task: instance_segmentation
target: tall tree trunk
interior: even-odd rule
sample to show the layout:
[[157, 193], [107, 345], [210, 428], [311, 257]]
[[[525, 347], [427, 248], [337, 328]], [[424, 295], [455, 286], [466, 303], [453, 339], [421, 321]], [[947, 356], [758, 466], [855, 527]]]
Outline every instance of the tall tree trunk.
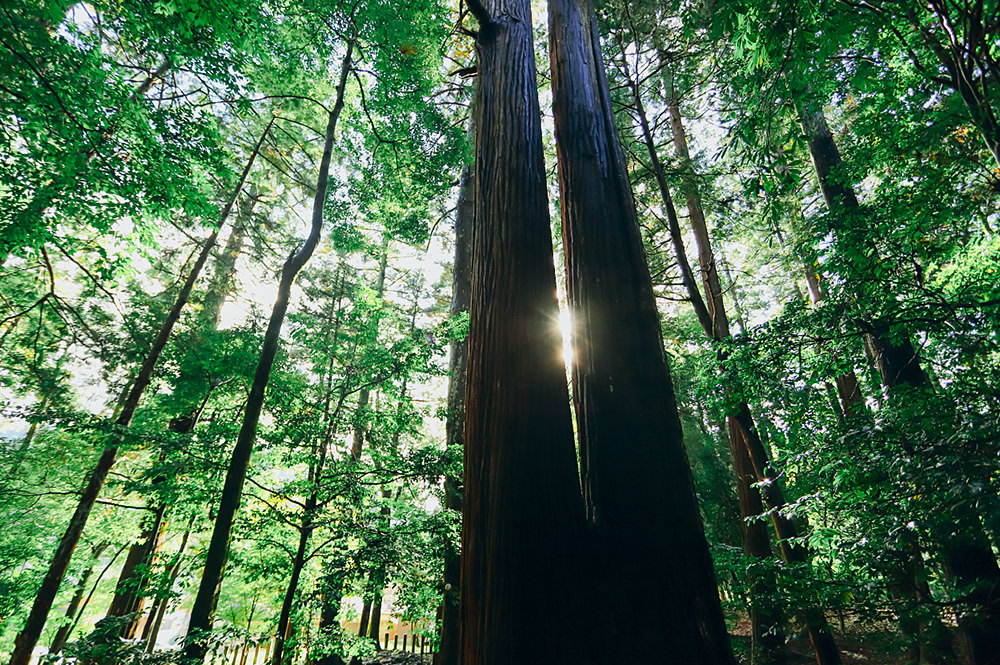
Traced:
[[243, 420], [224, 483], [221, 499], [206, 557], [206, 563], [192, 610], [184, 649], [185, 657], [196, 663], [203, 662], [208, 649], [204, 639], [210, 631], [227, 560], [233, 524], [241, 501], [242, 489], [249, 464], [267, 386], [280, 339], [280, 333], [289, 302], [292, 283], [317, 246], [322, 228], [331, 159], [337, 121], [344, 104], [344, 93], [355, 43], [353, 38], [348, 41], [337, 88], [335, 106], [329, 111], [324, 146], [317, 181], [310, 234], [301, 247], [290, 255], [283, 265], [277, 296], [265, 334], [260, 356], [245, 408]]
[[[133, 614], [133, 620], [122, 625], [118, 638], [132, 640], [138, 627], [140, 615], [145, 598], [145, 586], [148, 581], [140, 577], [140, 570], [150, 568], [161, 536], [167, 506], [155, 498], [149, 505], [154, 514], [153, 520], [149, 520], [139, 539], [131, 547], [122, 568], [112, 601], [106, 616], [117, 617]], [[199, 323], [202, 330], [217, 330], [222, 306], [234, 273], [235, 263], [241, 248], [248, 216], [256, 203], [256, 199], [237, 205], [237, 216], [224, 250], [217, 262], [199, 317]], [[176, 435], [191, 434], [211, 393], [210, 387], [200, 406], [171, 420], [167, 428]], [[152, 480], [152, 487], [162, 486], [168, 480], [161, 475]], [[270, 123], [255, 147], [258, 152], [270, 127]], [[191, 378], [182, 373], [177, 381], [182, 384]], [[236, 190], [236, 197], [240, 196], [242, 190]]]
[[[964, 599], [972, 611], [959, 611], [958, 622], [972, 665], [995, 663], [1000, 656], [1000, 568], [977, 515], [954, 515], [956, 524], [948, 533], [939, 535], [941, 556], [945, 568], [953, 577], [957, 588], [974, 589]], [[874, 255], [871, 238], [863, 235], [859, 217], [861, 210], [854, 191], [839, 172], [843, 160], [821, 109], [813, 111], [800, 106], [800, 117], [806, 133], [816, 175], [828, 207], [837, 225], [834, 230], [838, 238], [857, 241]], [[868, 345], [874, 356], [883, 385], [890, 394], [902, 387], [923, 391], [931, 388], [908, 334], [886, 321], [862, 321], [861, 325]], [[862, 258], [853, 269], [862, 276], [869, 267], [868, 258]]]
[[[337, 405], [331, 415], [329, 408], [332, 395], [328, 389], [324, 411], [324, 437], [319, 441], [318, 450], [314, 450], [314, 461], [310, 470], [309, 477], [312, 483], [312, 489], [303, 507], [301, 521], [299, 528], [299, 542], [292, 564], [292, 568], [279, 616], [275, 642], [271, 657], [271, 665], [281, 665], [284, 657], [285, 636], [288, 632], [299, 580], [308, 558], [307, 554], [309, 541], [314, 530], [317, 513], [321, 505], [319, 499], [327, 456], [347, 393], [346, 385], [341, 388]], [[328, 381], [332, 382], [333, 362], [331, 358]], [[341, 293], [337, 293], [336, 306], [339, 310]], [[335, 341], [338, 335], [339, 323], [339, 311], [338, 323], [333, 336]]]
[[[455, 223], [455, 256], [453, 266], [453, 284], [451, 314], [453, 318], [468, 312], [471, 297], [470, 268], [471, 234], [475, 205], [474, 169], [467, 165], [461, 175]], [[444, 592], [440, 611], [441, 629], [440, 644], [434, 655], [433, 665], [459, 665], [459, 593], [461, 566], [459, 544], [448, 540], [444, 545]], [[448, 411], [446, 426], [446, 439], [449, 447], [462, 447], [465, 416], [465, 399], [468, 338], [452, 340], [449, 370]], [[444, 480], [445, 508], [462, 514], [461, 479], [448, 475]]]
[[[15, 639], [15, 647], [8, 665], [28, 665], [33, 650], [40, 636], [62, 579], [107, 475], [114, 463], [118, 453], [118, 438], [113, 436], [89, 476], [76, 509], [54, 555], [23, 629]], [[162, 325], [135, 378], [115, 422], [119, 428], [128, 427], [145, 390], [151, 382], [154, 368], [192, 291], [194, 284], [217, 241], [218, 231], [214, 231], [206, 240], [166, 319]], [[220, 226], [224, 225], [241, 190], [271, 124], [269, 123], [246, 164], [234, 194], [220, 213]]]
[[[344, 570], [346, 566], [346, 561], [336, 562], [330, 566], [323, 578], [323, 590], [319, 623], [321, 634], [324, 629], [331, 632], [339, 629], [339, 616], [344, 580]], [[343, 659], [337, 654], [332, 651], [316, 659], [314, 665], [344, 665]]]
[[[807, 550], [796, 542], [798, 534], [794, 525], [782, 512], [787, 506], [780, 484], [780, 479], [771, 466], [769, 456], [754, 425], [749, 406], [741, 402], [727, 420], [740, 431], [738, 438], [743, 442], [756, 479], [763, 487], [761, 494], [771, 512], [771, 520], [776, 533], [782, 558], [788, 563], [808, 564]], [[718, 340], [727, 338], [731, 335], [728, 315], [725, 308], [722, 288], [714, 256], [711, 240], [696, 183], [689, 173], [686, 191], [691, 213], [692, 227], [699, 250], [699, 261], [709, 310], [713, 320], [712, 336]], [[818, 665], [838, 665], [841, 661], [840, 654], [821, 608], [813, 606], [802, 610], [798, 615], [808, 633]], [[674, 96], [670, 102], [671, 126], [675, 147], [686, 164], [690, 165], [690, 156], [678, 100]]]
[[106, 617], [122, 617], [133, 613], [133, 619], [121, 628], [119, 635], [122, 639], [130, 639], [134, 637], [143, 603], [147, 578], [144, 577], [152, 563], [152, 558], [161, 534], [161, 529], [166, 511], [166, 504], [160, 504], [147, 521], [139, 540], [131, 546], [119, 576], [114, 595]]
[[479, 76], [476, 107], [475, 183], [477, 187], [471, 249], [471, 299], [466, 401], [461, 609], [461, 649], [463, 665], [508, 665], [515, 663], [583, 664], [589, 661], [576, 635], [580, 633], [576, 569], [583, 519], [560, 335], [544, 165], [530, 4], [527, 0], [467, 0], [480, 25], [477, 42]]
[[[664, 356], [658, 314], [638, 225], [635, 205], [615, 127], [611, 98], [605, 75], [591, 0], [550, 0], [548, 4], [556, 142], [569, 300], [574, 318], [574, 399], [580, 443], [582, 483], [588, 514], [600, 544], [598, 571], [614, 571], [599, 577], [598, 601], [603, 609], [605, 662], [640, 662], [660, 659], [666, 651], [676, 663], [720, 664], [733, 662], [716, 582], [696, 499], [669, 372]], [[671, 626], [669, 631], [654, 630], [652, 626]]]

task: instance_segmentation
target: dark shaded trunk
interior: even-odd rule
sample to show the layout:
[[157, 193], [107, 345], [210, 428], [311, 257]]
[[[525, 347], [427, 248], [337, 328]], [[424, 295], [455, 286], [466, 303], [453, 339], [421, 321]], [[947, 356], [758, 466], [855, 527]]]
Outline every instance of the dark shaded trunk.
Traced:
[[364, 600], [359, 621], [358, 636], [360, 637], [364, 637], [368, 634], [368, 630], [371, 608], [371, 600]]
[[[594, 560], [598, 606], [607, 612], [601, 614], [601, 661], [629, 663], [660, 660], [668, 652], [676, 663], [720, 664], [733, 662], [716, 582], [694, 491], [672, 385], [663, 350], [658, 313], [641, 240], [633, 197], [616, 131], [592, 5], [589, 0], [549, 0], [549, 13], [554, 115], [568, 293], [574, 320], [574, 399], [579, 437], [583, 493], [599, 550]], [[669, 631], [655, 630], [654, 626], [671, 626]]]
[[[450, 314], [453, 318], [468, 311], [470, 303], [470, 264], [471, 234], [475, 209], [474, 169], [466, 165], [461, 176], [455, 223], [455, 255], [453, 267], [453, 291]], [[459, 665], [459, 594], [461, 567], [459, 544], [448, 540], [444, 544], [443, 600], [439, 613], [441, 624], [440, 644], [433, 660], [433, 665]], [[449, 447], [462, 447], [465, 416], [465, 400], [468, 339], [452, 340], [449, 370], [448, 411], [446, 426], [446, 439]], [[462, 513], [462, 479], [448, 476], [444, 480], [445, 508]]]
[[476, 194], [471, 253], [471, 295], [466, 401], [461, 610], [461, 649], [463, 665], [509, 665], [513, 663], [581, 664], [589, 661], [579, 640], [581, 610], [575, 597], [578, 556], [584, 513], [580, 498], [558, 314], [536, 80], [530, 3], [526, 0], [470, 0], [470, 8], [481, 24], [477, 40], [479, 82], [476, 106]]
[[348, 44], [340, 75], [334, 108], [329, 112], [323, 153], [320, 165], [313, 208], [310, 235], [298, 250], [293, 252], [284, 263], [278, 288], [278, 293], [264, 338], [260, 356], [245, 408], [243, 421], [226, 475], [213, 531], [206, 556], [206, 563], [192, 611], [184, 649], [185, 657], [197, 663], [203, 662], [208, 649], [204, 640], [210, 631], [229, 551], [229, 543], [235, 518], [241, 501], [242, 489], [249, 464], [267, 385], [280, 340], [280, 332], [288, 306], [293, 281], [314, 251], [321, 233], [336, 125], [344, 103], [344, 91], [350, 67], [354, 44], [352, 39]]
[[373, 600], [367, 637], [378, 644], [379, 640], [379, 634], [381, 623], [381, 619], [382, 601], [383, 597], [381, 592], [378, 592]]
[[[759, 490], [755, 487], [756, 479], [746, 446], [747, 435], [738, 421], [731, 416], [727, 418], [728, 437], [738, 495], [738, 503], [742, 524], [743, 548], [746, 555], [760, 559], [770, 557], [771, 549], [763, 523], [756, 518], [763, 513]], [[701, 267], [702, 285], [709, 298], [704, 301], [693, 279], [685, 282], [689, 300], [694, 306], [704, 331], [709, 338], [719, 340], [730, 336], [729, 325], [706, 224], [697, 192], [689, 190], [687, 196], [689, 208], [693, 208], [691, 218], [698, 244]], [[774, 581], [755, 576], [750, 580], [751, 596], [750, 620], [755, 657], [771, 663], [784, 662], [783, 641], [776, 640], [773, 636], [782, 635], [780, 607], [764, 607], [759, 604], [766, 596], [766, 585]], [[631, 79], [626, 62], [625, 67], [643, 137], [665, 206], [673, 208], [663, 169], [642, 103], [638, 83]], [[672, 104], [672, 128], [675, 134], [675, 144], [686, 161], [689, 157], [679, 114], [674, 117], [676, 101]], [[679, 238], [674, 244], [679, 263], [687, 265], [685, 248]]]
[[286, 641], [290, 628], [291, 613], [294, 606], [294, 601], [300, 577], [306, 561], [306, 554], [312, 526], [309, 522], [316, 508], [316, 500], [314, 494], [307, 501], [303, 514], [303, 523], [300, 527], [300, 536], [298, 546], [292, 564], [292, 568], [279, 616], [279, 620], [274, 647], [271, 656], [271, 665], [281, 665]]
[[134, 637], [145, 596], [146, 578], [160, 535], [166, 508], [165, 504], [160, 504], [148, 520], [139, 540], [131, 546], [119, 576], [113, 599], [107, 613], [107, 617], [120, 617], [134, 613], [134, 618], [128, 624], [123, 626], [119, 634], [122, 639], [130, 639]]
[[[73, 552], [105, 480], [118, 455], [118, 438], [112, 438], [92, 471], [82, 492], [78, 505], [62, 538], [36, 597], [24, 627], [15, 640], [15, 647], [8, 665], [28, 665], [32, 651], [36, 645]], [[162, 325], [133, 382], [123, 405], [115, 421], [116, 426], [123, 429], [129, 425], [141, 398], [152, 379], [153, 371], [199, 275], [217, 241], [218, 231], [214, 231], [206, 240], [166, 319]], [[269, 123], [246, 164], [234, 194], [220, 214], [220, 227], [224, 225], [236, 201], [271, 124]]]

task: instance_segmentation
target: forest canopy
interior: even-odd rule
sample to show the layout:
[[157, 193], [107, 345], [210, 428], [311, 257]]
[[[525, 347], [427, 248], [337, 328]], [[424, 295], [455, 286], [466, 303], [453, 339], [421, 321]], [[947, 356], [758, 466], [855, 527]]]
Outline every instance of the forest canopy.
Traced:
[[859, 662], [987, 665], [1000, 662], [1000, 13], [996, 0], [734, 0], [475, 0], [93, 1], [6, 0], [0, 15], [0, 653], [12, 665], [41, 662], [361, 665], [412, 650], [440, 665], [672, 662], [708, 665]]

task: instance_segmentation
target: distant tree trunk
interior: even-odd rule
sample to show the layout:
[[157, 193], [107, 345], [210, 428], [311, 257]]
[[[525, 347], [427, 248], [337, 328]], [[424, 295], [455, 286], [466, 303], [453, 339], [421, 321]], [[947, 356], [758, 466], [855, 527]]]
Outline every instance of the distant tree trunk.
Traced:
[[660, 322], [638, 226], [635, 204], [617, 135], [591, 0], [548, 0], [553, 102], [568, 293], [574, 320], [574, 363], [572, 369], [584, 498], [601, 550], [595, 563], [601, 619], [603, 662], [660, 661], [667, 652], [674, 663], [724, 664], [733, 662], [711, 559], [704, 533], [685, 449], [673, 389], [662, 346]]
[[246, 476], [267, 385], [280, 340], [280, 332], [288, 306], [292, 284], [298, 273], [311, 256], [318, 242], [322, 228], [331, 159], [337, 121], [344, 104], [344, 91], [350, 69], [354, 43], [352, 38], [348, 42], [336, 94], [336, 102], [329, 114], [323, 153], [318, 174], [310, 235], [302, 246], [288, 257], [283, 266], [276, 299], [265, 335], [258, 364], [247, 401], [240, 431], [227, 473], [199, 589], [192, 610], [184, 651], [186, 657], [196, 663], [202, 663], [208, 650], [204, 638], [210, 630], [227, 559], [232, 528], [240, 504], [243, 484]]
[[557, 326], [558, 311], [542, 147], [531, 14], [529, 0], [470, 0], [468, 5], [480, 23], [477, 44], [479, 83], [475, 109], [477, 133], [475, 150], [476, 194], [471, 256], [471, 299], [466, 401], [461, 609], [461, 648], [463, 665], [510, 665], [514, 663], [582, 664], [590, 661], [581, 642], [577, 572], [584, 513], [580, 498], [561, 339]]
[[[1000, 655], [1000, 569], [977, 515], [954, 515], [957, 524], [949, 532], [939, 536], [942, 562], [958, 588], [973, 590], [964, 598], [973, 611], [959, 611], [958, 622], [972, 665], [993, 664]], [[841, 165], [841, 155], [821, 109], [816, 111], [800, 108], [800, 116], [807, 136], [815, 170], [828, 207], [837, 224], [836, 234], [871, 248], [871, 239], [859, 232], [856, 218], [860, 213], [860, 206], [853, 190], [837, 172]], [[930, 384], [908, 334], [885, 321], [862, 321], [862, 326], [885, 388], [891, 393], [902, 387], [918, 390], [930, 390]], [[867, 268], [867, 259], [863, 258], [853, 269], [861, 277]]]
[[[62, 538], [36, 597], [24, 627], [15, 639], [15, 647], [8, 665], [28, 665], [33, 650], [39, 638], [67, 567], [105, 480], [117, 457], [118, 441], [116, 437], [112, 437], [87, 480], [76, 509]], [[217, 241], [218, 231], [214, 231], [206, 240], [166, 319], [162, 325], [134, 380], [115, 423], [120, 428], [128, 427], [144, 392], [152, 380], [153, 371], [200, 273]], [[266, 135], [270, 128], [270, 122], [246, 164], [234, 194], [222, 211], [220, 217], [220, 228], [226, 221]]]
[[[347, 562], [337, 562], [330, 566], [323, 579], [323, 590], [319, 624], [321, 633], [324, 629], [331, 632], [339, 629], [339, 617], [343, 586], [343, 571]], [[316, 659], [314, 665], [344, 665], [343, 659], [337, 654], [332, 651]]]
[[[284, 654], [285, 636], [288, 631], [299, 580], [308, 558], [307, 554], [310, 538], [315, 528], [315, 521], [320, 504], [319, 499], [327, 456], [347, 393], [345, 385], [340, 391], [340, 395], [332, 415], [329, 410], [329, 401], [331, 396], [327, 394], [327, 402], [324, 412], [324, 426], [325, 434], [314, 451], [313, 462], [308, 475], [312, 483], [312, 489], [303, 507], [299, 529], [299, 542], [293, 559], [291, 572], [280, 612], [275, 642], [271, 657], [271, 665], [282, 665]], [[339, 309], [341, 294], [338, 292], [336, 305]], [[333, 336], [335, 340], [338, 334], [335, 329]], [[332, 373], [332, 360], [330, 369]]]
[[[727, 436], [733, 461], [733, 468], [736, 479], [739, 503], [743, 517], [742, 524], [743, 549], [746, 555], [762, 561], [770, 560], [772, 552], [766, 526], [760, 518], [764, 509], [751, 462], [747, 453], [743, 429], [731, 416], [727, 421]], [[750, 592], [750, 616], [752, 649], [751, 662], [775, 665], [782, 665], [786, 660], [782, 622], [782, 610], [780, 603], [767, 600], [775, 595], [776, 581], [772, 575], [767, 574], [751, 573], [748, 581]]]
[[80, 607], [86, 593], [87, 583], [93, 573], [98, 558], [108, 546], [109, 543], [105, 541], [94, 547], [92, 551], [93, 562], [86, 570], [82, 572], [77, 582], [77, 586], [64, 615], [66, 621], [57, 631], [53, 638], [48, 650], [49, 655], [59, 654], [66, 643], [71, 630], [75, 623], [73, 620]]
[[[855, 372], [852, 370], [835, 378], [837, 399], [839, 403], [840, 410], [838, 414], [841, 418], [850, 417], [860, 412], [864, 407], [864, 400], [860, 389], [860, 385]], [[826, 295], [812, 261], [806, 260], [803, 264], [811, 302], [815, 304], [825, 299]]]
[[362, 611], [359, 620], [358, 637], [365, 637], [368, 633], [368, 629], [371, 610], [371, 600], [364, 600], [363, 602]]
[[159, 539], [166, 509], [166, 504], [160, 504], [147, 521], [138, 541], [131, 546], [121, 570], [112, 601], [106, 616], [111, 617], [120, 617], [134, 613], [134, 618], [123, 627], [119, 635], [122, 639], [133, 639], [145, 596], [144, 593], [147, 580], [140, 572], [140, 568], [149, 568]]
[[[365, 423], [365, 413], [370, 397], [370, 389], [366, 387], [359, 391], [357, 408], [355, 418], [351, 456], [355, 459], [360, 459], [366, 430]], [[378, 275], [376, 285], [376, 292], [380, 309], [383, 304], [385, 279], [387, 266], [387, 260], [390, 240], [387, 232], [383, 238], [383, 244], [380, 258]]]
[[[118, 635], [121, 639], [132, 639], [137, 629], [144, 600], [147, 580], [140, 578], [139, 570], [150, 568], [160, 539], [167, 507], [157, 499], [150, 501], [150, 508], [154, 513], [153, 519], [149, 520], [139, 539], [131, 547], [122, 568], [112, 601], [106, 616], [117, 617], [134, 614], [133, 621], [123, 625]], [[247, 218], [256, 203], [255, 198], [237, 206], [237, 218], [222, 254], [217, 260], [213, 277], [206, 293], [199, 319], [201, 330], [217, 330], [222, 306], [234, 274], [235, 263], [241, 249]], [[182, 435], [191, 434], [211, 393], [210, 387], [200, 406], [171, 420], [167, 428], [175, 434]], [[168, 480], [161, 475], [152, 480], [152, 487], [162, 486]], [[177, 382], [181, 384], [191, 379], [182, 373]], [[270, 123], [258, 143], [258, 151], [270, 127]], [[242, 191], [236, 190], [237, 201]]]
[[[461, 175], [455, 225], [455, 250], [451, 312], [452, 318], [468, 311], [470, 304], [470, 265], [471, 233], [475, 208], [474, 168], [466, 165]], [[445, 542], [444, 556], [443, 597], [440, 611], [441, 633], [439, 648], [434, 655], [433, 665], [459, 665], [459, 595], [461, 564], [458, 543]], [[463, 432], [465, 417], [465, 400], [468, 339], [464, 338], [460, 341], [452, 339], [449, 371], [448, 412], [446, 427], [446, 439], [449, 447], [463, 447]], [[446, 509], [462, 513], [461, 479], [446, 475], [444, 483]]]
[[143, 630], [142, 639], [145, 644], [145, 652], [150, 654], [154, 651], [159, 631], [169, 603], [171, 591], [179, 574], [183, 554], [186, 548], [194, 520], [192, 516], [182, 537], [178, 550], [175, 554], [171, 563], [165, 570], [163, 575], [162, 596], [157, 598], [150, 610], [147, 622]]

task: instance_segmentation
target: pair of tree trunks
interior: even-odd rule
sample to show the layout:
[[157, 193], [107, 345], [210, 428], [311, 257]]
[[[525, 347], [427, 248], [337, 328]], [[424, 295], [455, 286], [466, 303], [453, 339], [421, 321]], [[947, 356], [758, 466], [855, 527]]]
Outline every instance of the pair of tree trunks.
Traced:
[[617, 139], [591, 3], [557, 0], [549, 5], [555, 123], [570, 302], [574, 313], [574, 402], [579, 430], [583, 497], [577, 475], [559, 338], [529, 3], [516, 0], [469, 4], [479, 23], [475, 218], [472, 236], [470, 329], [466, 403], [461, 645], [464, 665], [522, 662], [541, 663], [638, 662], [670, 653], [677, 663], [732, 663], [711, 562], [700, 519], [660, 336], [660, 325], [637, 224], [634, 203]]
[[[55, 553], [35, 599], [24, 627], [15, 640], [15, 646], [9, 665], [28, 665], [33, 650], [38, 641], [75, 548], [106, 478], [116, 459], [121, 435], [116, 433], [109, 436], [109, 442], [89, 476], [75, 511]], [[143, 395], [152, 380], [153, 371], [190, 296], [192, 289], [217, 241], [218, 231], [214, 231], [206, 240], [135, 378], [115, 422], [115, 426], [120, 430], [128, 427]], [[270, 123], [259, 140], [244, 169], [234, 193], [221, 212], [220, 227], [225, 223], [245, 183], [251, 167], [270, 128]]]
[[[1000, 660], [1000, 568], [978, 517], [974, 515], [956, 514], [954, 525], [938, 536], [939, 556], [945, 571], [958, 589], [971, 589], [961, 600], [966, 607], [958, 612], [959, 629], [972, 665], [985, 665]], [[838, 240], [860, 243], [863, 257], [854, 270], [859, 276], [865, 274], [869, 260], [879, 260], [872, 238], [865, 236], [861, 218], [863, 214], [855, 193], [845, 182], [841, 167], [841, 155], [821, 109], [800, 108], [800, 117], [806, 133], [814, 166], [825, 200], [837, 226], [834, 230]], [[931, 386], [907, 332], [890, 321], [861, 321], [866, 344], [874, 357], [884, 388], [891, 395], [900, 395], [900, 388], [916, 396], [930, 390]], [[896, 584], [910, 585], [905, 579]]]
[[276, 299], [266, 331], [259, 359], [244, 412], [244, 416], [227, 472], [199, 588], [192, 609], [184, 650], [185, 657], [196, 663], [203, 662], [208, 650], [205, 639], [210, 631], [228, 557], [231, 533], [242, 496], [242, 488], [246, 477], [267, 386], [280, 340], [280, 331], [288, 308], [293, 280], [312, 255], [319, 241], [322, 228], [331, 161], [337, 123], [344, 104], [344, 93], [349, 73], [352, 67], [352, 56], [355, 43], [353, 37], [347, 43], [337, 88], [335, 104], [329, 111], [313, 206], [310, 234], [302, 245], [290, 254], [282, 269]]

